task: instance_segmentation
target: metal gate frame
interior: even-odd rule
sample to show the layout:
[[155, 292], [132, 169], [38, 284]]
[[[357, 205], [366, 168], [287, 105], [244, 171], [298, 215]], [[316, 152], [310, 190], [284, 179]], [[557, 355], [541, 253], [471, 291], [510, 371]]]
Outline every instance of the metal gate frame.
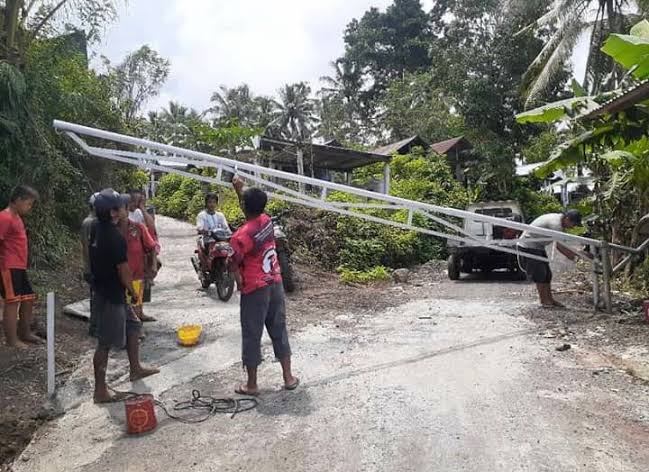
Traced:
[[[594, 257], [592, 265], [594, 308], [598, 309], [600, 300], [599, 287], [599, 275], [601, 269], [604, 306], [607, 312], [611, 312], [612, 306], [610, 282], [612, 272], [610, 258], [611, 249], [634, 253], [639, 250], [597, 240], [532, 226], [476, 213], [414, 201], [300, 175], [200, 152], [62, 121], [55, 120], [53, 125], [56, 130], [65, 134], [87, 153], [94, 156], [139, 167], [143, 169], [175, 174], [219, 186], [230, 187], [230, 183], [222, 180], [223, 172], [234, 173], [250, 182], [266, 189], [270, 197], [310, 207], [441, 238], [453, 240], [472, 246], [481, 246], [518, 256], [517, 244], [520, 239], [504, 240], [484, 240], [467, 233], [457, 220], [469, 219], [522, 231], [529, 231], [538, 237], [527, 240], [550, 243], [560, 242], [569, 245], [588, 245]], [[169, 167], [161, 162], [216, 169], [217, 177], [209, 177]], [[393, 211], [405, 212], [405, 221], [397, 221], [357, 211], [366, 209]], [[327, 198], [333, 191], [352, 198], [352, 202], [332, 201]], [[100, 140], [112, 147], [92, 146], [86, 142], [87, 138]], [[548, 258], [529, 254], [525, 256], [549, 263]], [[418, 222], [435, 223], [442, 228], [433, 229]]]

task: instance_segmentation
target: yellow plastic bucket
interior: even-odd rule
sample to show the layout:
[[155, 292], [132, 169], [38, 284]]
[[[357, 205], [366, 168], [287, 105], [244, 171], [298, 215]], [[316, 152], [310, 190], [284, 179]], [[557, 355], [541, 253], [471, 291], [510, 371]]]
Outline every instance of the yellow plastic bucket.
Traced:
[[197, 324], [190, 325], [183, 325], [177, 329], [177, 335], [178, 341], [181, 345], [186, 346], [191, 346], [196, 345], [199, 341], [200, 336], [202, 331], [202, 326]]

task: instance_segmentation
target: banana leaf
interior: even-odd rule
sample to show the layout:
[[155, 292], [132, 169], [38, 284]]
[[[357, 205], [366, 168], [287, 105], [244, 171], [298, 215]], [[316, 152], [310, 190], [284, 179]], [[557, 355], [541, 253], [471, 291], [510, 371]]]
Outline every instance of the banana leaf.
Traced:
[[555, 171], [561, 169], [578, 164], [584, 160], [583, 146], [599, 143], [602, 137], [615, 130], [614, 125], [610, 124], [586, 132], [558, 146], [553, 152], [548, 160], [541, 166], [534, 171], [534, 175], [540, 178], [545, 178]]
[[619, 34], [612, 34], [609, 36], [601, 50], [606, 54], [610, 56], [618, 63], [631, 72], [636, 79], [643, 80], [649, 78], [649, 21], [643, 20], [632, 28], [629, 35]]
[[516, 115], [516, 121], [521, 124], [536, 123], [550, 123], [555, 122], [563, 118], [568, 117], [572, 118], [586, 114], [595, 109], [600, 105], [591, 97], [580, 96], [551, 103], [545, 105]]

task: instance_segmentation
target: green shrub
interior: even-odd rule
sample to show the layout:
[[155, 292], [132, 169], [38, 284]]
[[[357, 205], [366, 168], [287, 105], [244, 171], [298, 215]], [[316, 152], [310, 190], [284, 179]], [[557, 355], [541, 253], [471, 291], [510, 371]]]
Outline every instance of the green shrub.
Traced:
[[367, 270], [362, 271], [360, 270], [354, 270], [343, 266], [338, 269], [340, 282], [347, 284], [355, 283], [364, 284], [381, 281], [389, 280], [390, 276], [387, 269], [382, 266], [377, 266]]
[[185, 193], [180, 190], [178, 190], [169, 198], [165, 204], [165, 214], [168, 216], [179, 219], [184, 219], [186, 215], [186, 211], [188, 206], [190, 202], [190, 198]]
[[563, 208], [561, 204], [553, 195], [534, 189], [534, 181], [523, 180], [515, 190], [511, 193], [511, 199], [519, 202], [526, 219], [526, 224], [540, 216], [547, 213], [553, 213], [562, 212]]
[[182, 184], [185, 179], [185, 177], [175, 174], [167, 174], [162, 177], [158, 183], [156, 191], [156, 198], [163, 200], [169, 199], [171, 196], [179, 190]]

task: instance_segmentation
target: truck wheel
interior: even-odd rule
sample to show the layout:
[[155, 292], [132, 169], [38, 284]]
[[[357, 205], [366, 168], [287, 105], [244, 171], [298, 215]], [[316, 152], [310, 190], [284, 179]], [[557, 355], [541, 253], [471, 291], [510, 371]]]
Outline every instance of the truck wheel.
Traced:
[[451, 255], [448, 259], [447, 264], [447, 268], [448, 276], [450, 280], [459, 280], [460, 276], [460, 268], [459, 259], [457, 255]]

